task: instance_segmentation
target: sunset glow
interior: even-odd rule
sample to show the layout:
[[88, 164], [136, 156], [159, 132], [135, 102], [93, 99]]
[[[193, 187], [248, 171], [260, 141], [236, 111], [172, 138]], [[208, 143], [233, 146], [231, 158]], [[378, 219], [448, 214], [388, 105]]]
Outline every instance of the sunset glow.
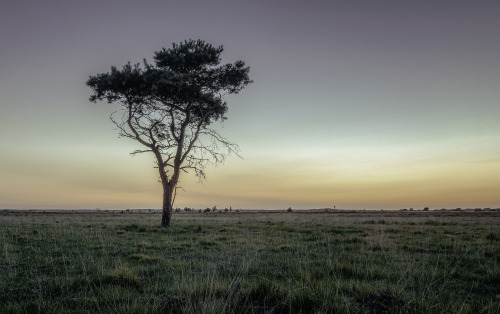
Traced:
[[229, 62], [241, 59], [251, 67], [250, 76], [255, 81], [239, 94], [227, 97], [229, 112], [220, 133], [240, 146], [242, 158], [231, 156], [223, 165], [207, 168], [207, 181], [200, 183], [193, 174], [184, 174], [174, 207], [253, 209], [317, 208], [371, 209], [500, 207], [500, 49], [500, 3], [442, 1], [422, 3], [391, 1], [363, 4], [346, 1], [222, 1], [156, 2], [89, 1], [76, 3], [58, 1], [41, 6], [12, 2], [1, 9], [0, 108], [0, 209], [160, 208], [162, 191], [153, 157], [146, 154], [133, 157], [128, 154], [139, 147], [129, 139], [119, 139], [109, 116], [120, 107], [102, 102], [95, 104], [88, 101], [91, 91], [85, 84], [87, 76], [109, 71], [110, 67], [150, 60], [154, 51], [189, 38], [198, 39], [224, 46], [223, 58]]

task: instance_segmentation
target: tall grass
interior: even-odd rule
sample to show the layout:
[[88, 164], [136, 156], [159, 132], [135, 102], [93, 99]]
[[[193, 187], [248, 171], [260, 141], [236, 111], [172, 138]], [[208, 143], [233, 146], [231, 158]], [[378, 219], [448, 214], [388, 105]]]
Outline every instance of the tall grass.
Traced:
[[165, 230], [158, 228], [159, 216], [155, 214], [119, 213], [15, 213], [1, 212], [0, 217], [0, 313], [71, 313], [75, 312], [144, 313], [326, 313], [400, 312], [409, 313], [500, 313], [500, 213], [436, 213], [432, 212], [396, 213], [245, 213], [175, 214], [172, 228]]

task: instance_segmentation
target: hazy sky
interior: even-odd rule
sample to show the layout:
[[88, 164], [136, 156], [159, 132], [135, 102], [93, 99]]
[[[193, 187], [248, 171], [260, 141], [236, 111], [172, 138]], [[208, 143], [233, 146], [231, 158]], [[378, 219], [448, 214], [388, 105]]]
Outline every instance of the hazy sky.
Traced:
[[161, 191], [152, 155], [130, 157], [129, 153], [138, 147], [134, 141], [119, 138], [108, 116], [120, 106], [87, 101], [92, 91], [84, 84], [89, 76], [108, 71], [112, 65], [120, 67], [128, 61], [152, 60], [153, 52], [186, 39], [202, 39], [216, 45], [224, 45], [223, 60], [229, 63], [241, 59], [250, 66], [253, 83], [239, 94], [227, 98], [230, 110], [221, 133], [241, 147], [243, 159], [232, 157], [224, 165], [207, 169], [207, 182], [199, 183], [194, 175], [183, 175], [181, 183], [185, 190], [177, 196], [176, 207], [289, 208], [363, 208], [372, 209], [482, 207], [500, 207], [500, 1], [399, 1], [344, 1], [200, 0], [196, 1], [52, 0], [40, 1], [8, 0], [1, 3], [0, 22], [0, 208], [161, 208]]

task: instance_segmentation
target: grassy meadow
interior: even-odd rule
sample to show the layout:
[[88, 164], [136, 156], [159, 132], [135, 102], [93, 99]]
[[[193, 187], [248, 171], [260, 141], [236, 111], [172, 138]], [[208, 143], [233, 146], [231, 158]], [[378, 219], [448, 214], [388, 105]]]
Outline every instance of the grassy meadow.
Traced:
[[500, 313], [500, 212], [429, 212], [275, 213], [222, 212], [218, 213], [175, 213], [169, 229], [159, 229], [160, 217], [159, 213], [39, 213], [2, 211], [0, 217], [0, 313], [385, 313]]

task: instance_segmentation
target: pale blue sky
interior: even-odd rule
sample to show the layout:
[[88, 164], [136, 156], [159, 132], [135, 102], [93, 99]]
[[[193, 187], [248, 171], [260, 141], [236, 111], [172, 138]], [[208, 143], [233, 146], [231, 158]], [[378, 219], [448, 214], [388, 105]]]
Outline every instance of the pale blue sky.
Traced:
[[223, 59], [229, 62], [241, 59], [249, 65], [254, 83], [239, 94], [228, 98], [230, 110], [222, 134], [240, 145], [244, 159], [231, 158], [223, 166], [208, 169], [208, 181], [200, 185], [194, 176], [183, 176], [182, 183], [186, 190], [177, 197], [178, 207], [289, 208], [339, 207], [343, 208], [466, 207], [500, 207], [500, 147], [500, 3], [495, 1], [166, 1], [20, 1], [4, 2], [0, 14], [0, 208], [161, 208], [161, 187], [154, 169], [152, 156], [130, 157], [128, 153], [138, 146], [118, 137], [108, 117], [118, 106], [87, 102], [91, 91], [85, 84], [88, 76], [109, 71], [110, 67], [152, 58], [153, 52], [185, 39], [203, 39], [215, 45], [224, 45]]

